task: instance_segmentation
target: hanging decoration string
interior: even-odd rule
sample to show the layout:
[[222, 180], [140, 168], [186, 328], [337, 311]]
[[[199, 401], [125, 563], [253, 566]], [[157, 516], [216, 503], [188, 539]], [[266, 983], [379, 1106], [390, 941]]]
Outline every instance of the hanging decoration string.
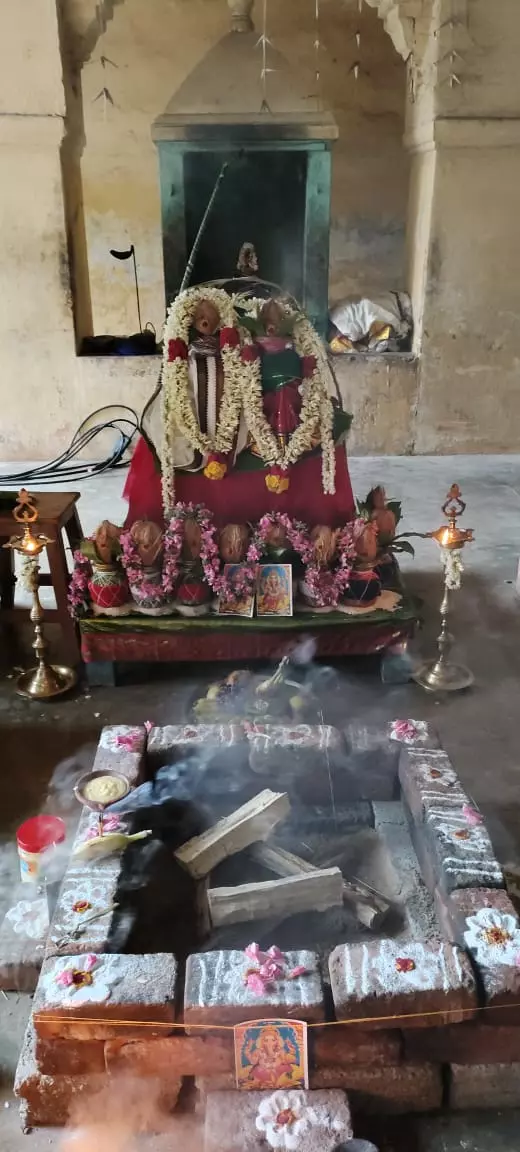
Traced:
[[262, 100], [260, 110], [262, 112], [272, 113], [268, 102], [267, 95], [267, 76], [276, 70], [268, 67], [267, 60], [267, 48], [273, 46], [267, 36], [267, 4], [268, 0], [263, 0], [263, 20], [262, 33], [257, 42], [256, 48], [261, 46], [262, 52], [262, 65], [260, 75], [262, 90]]
[[[116, 1017], [105, 1017], [75, 1016], [72, 1012], [61, 1015], [53, 1011], [48, 1017], [46, 1013], [34, 1012], [33, 1019], [35, 1024], [44, 1024], [49, 1020], [53, 1025], [57, 1023], [86, 1023], [90, 1026], [105, 1026], [136, 1029], [148, 1029], [174, 1031], [185, 1031], [185, 1023], [161, 1020], [120, 1019]], [[356, 1027], [393, 1022], [406, 1023], [407, 1020], [418, 1020], [450, 1016], [450, 1008], [443, 1007], [442, 1009], [366, 1017], [360, 1017], [330, 1021], [308, 1022], [307, 1029], [317, 1029], [351, 1026]], [[235, 1026], [231, 1024], [198, 1024], [189, 1022], [190, 1031], [207, 1032], [233, 1032]], [[478, 1008], [478, 1016], [488, 1011], [496, 1012], [500, 1010], [509, 1011], [520, 1008], [520, 1002], [484, 1005]], [[471, 1020], [475, 1015], [477, 1009], [473, 1006], [466, 1009], [456, 1008], [457, 1016], [468, 1016]]]
[[316, 95], [318, 110], [322, 109], [323, 103], [322, 89], [321, 82], [321, 75], [320, 54], [322, 49], [320, 25], [320, 0], [315, 0], [315, 37], [314, 41], [315, 59]]

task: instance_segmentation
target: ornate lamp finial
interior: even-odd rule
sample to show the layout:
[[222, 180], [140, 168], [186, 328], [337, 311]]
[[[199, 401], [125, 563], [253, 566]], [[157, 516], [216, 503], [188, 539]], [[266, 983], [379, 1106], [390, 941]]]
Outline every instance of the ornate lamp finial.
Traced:
[[254, 0], [228, 0], [228, 5], [231, 11], [232, 23], [232, 31], [242, 33], [249, 32], [254, 30], [254, 25], [251, 14], [254, 6]]

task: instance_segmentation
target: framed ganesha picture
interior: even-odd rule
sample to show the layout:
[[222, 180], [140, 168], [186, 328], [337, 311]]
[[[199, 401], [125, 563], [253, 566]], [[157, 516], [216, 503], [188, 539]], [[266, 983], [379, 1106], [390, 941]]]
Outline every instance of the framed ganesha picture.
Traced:
[[292, 565], [269, 563], [260, 565], [257, 573], [256, 594], [257, 598], [256, 607], [258, 616], [289, 617], [293, 615], [292, 582]]

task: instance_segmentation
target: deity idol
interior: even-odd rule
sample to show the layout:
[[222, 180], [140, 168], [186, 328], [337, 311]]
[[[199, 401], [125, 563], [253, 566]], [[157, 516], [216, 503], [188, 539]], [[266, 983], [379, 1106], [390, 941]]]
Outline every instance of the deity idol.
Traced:
[[333, 382], [319, 338], [302, 312], [290, 311], [284, 299], [250, 300], [246, 292], [237, 299], [221, 289], [205, 286], [179, 294], [170, 311], [165, 331], [162, 382], [143, 413], [143, 436], [135, 451], [125, 492], [130, 504], [128, 523], [143, 517], [168, 519], [176, 500], [209, 507], [219, 528], [232, 521], [239, 523], [258, 521], [267, 511], [285, 512], [296, 519], [337, 526], [354, 516], [354, 504], [343, 443], [349, 419], [333, 397]]

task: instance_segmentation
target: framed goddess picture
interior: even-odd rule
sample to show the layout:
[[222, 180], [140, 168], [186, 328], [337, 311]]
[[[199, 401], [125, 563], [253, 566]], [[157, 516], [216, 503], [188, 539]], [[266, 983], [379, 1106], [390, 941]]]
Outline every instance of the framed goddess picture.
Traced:
[[270, 563], [260, 565], [257, 574], [256, 592], [257, 596], [257, 616], [293, 616], [292, 589], [292, 565]]
[[249, 590], [243, 574], [247, 569], [246, 565], [238, 563], [228, 563], [223, 566], [224, 585], [219, 597], [218, 615], [246, 617], [252, 618], [254, 609], [254, 588]]

